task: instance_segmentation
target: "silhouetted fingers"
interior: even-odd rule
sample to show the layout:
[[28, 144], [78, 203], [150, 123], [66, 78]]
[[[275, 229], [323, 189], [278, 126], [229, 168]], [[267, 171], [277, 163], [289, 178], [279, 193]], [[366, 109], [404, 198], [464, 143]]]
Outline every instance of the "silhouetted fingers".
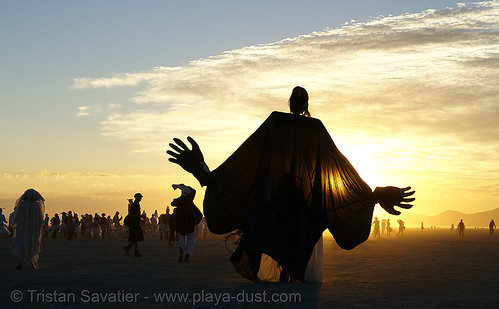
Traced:
[[[177, 138], [175, 138], [173, 139], [176, 144], [177, 144], [185, 150], [188, 150], [189, 149], [183, 141]], [[171, 143], [170, 145], [172, 145]]]
[[180, 165], [177, 159], [173, 158], [169, 158], [168, 160], [173, 163], [178, 164]]
[[393, 215], [400, 215], [401, 213], [401, 212], [396, 210], [392, 208], [388, 210], [387, 211], [387, 212]]
[[415, 192], [416, 191], [411, 191], [409, 192], [404, 192], [403, 195], [405, 197], [413, 195]]
[[384, 210], [390, 214], [395, 215], [399, 215], [400, 213], [399, 211], [395, 210], [393, 205], [381, 204], [380, 204]]
[[399, 203], [401, 204], [397, 204], [397, 206], [398, 206], [405, 209], [409, 209], [413, 207], [413, 205], [411, 204]]
[[196, 150], [200, 151], [200, 148], [196, 141], [191, 137], [189, 136], [188, 135], [187, 139], [190, 143], [192, 146], [192, 150]]
[[416, 199], [414, 198], [405, 198], [401, 200], [403, 201], [401, 202], [412, 202]]
[[173, 149], [179, 153], [181, 153], [185, 151], [185, 150], [180, 149], [178, 146], [172, 143], [170, 143], [169, 146]]
[[[170, 150], [167, 150], [166, 153], [170, 155], [176, 159], [181, 155]], [[171, 160], [171, 158], [168, 159]]]

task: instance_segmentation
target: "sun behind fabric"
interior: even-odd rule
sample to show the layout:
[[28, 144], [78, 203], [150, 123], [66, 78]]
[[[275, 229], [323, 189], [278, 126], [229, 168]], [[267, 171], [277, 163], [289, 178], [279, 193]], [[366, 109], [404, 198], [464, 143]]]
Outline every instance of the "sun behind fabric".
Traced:
[[266, 281], [292, 282], [297, 281], [320, 281], [322, 277], [322, 233], [327, 227], [341, 248], [350, 249], [365, 241], [369, 236], [374, 205], [379, 202], [388, 213], [399, 214], [393, 207], [410, 208], [413, 198], [406, 198], [415, 192], [405, 192], [411, 188], [383, 187], [374, 191], [364, 182], [350, 163], [337, 148], [321, 121], [310, 117], [308, 109], [308, 94], [304, 88], [295, 86], [289, 101], [291, 113], [273, 112], [257, 130], [219, 167], [210, 172], [198, 145], [191, 137], [186, 138], [192, 145], [192, 151], [179, 139], [175, 138], [175, 144], [169, 144], [174, 151], [168, 150], [169, 159], [194, 175], [206, 189], [203, 208], [210, 232], [222, 234], [238, 229], [243, 231], [240, 241], [230, 260], [242, 276], [255, 282]]

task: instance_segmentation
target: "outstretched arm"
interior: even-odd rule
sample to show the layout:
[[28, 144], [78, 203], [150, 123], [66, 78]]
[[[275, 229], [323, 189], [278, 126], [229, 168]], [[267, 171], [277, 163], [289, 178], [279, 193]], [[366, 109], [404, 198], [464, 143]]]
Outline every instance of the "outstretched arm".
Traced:
[[389, 213], [395, 215], [399, 215], [400, 211], [395, 210], [393, 206], [397, 206], [406, 209], [410, 209], [413, 205], [407, 203], [412, 202], [416, 199], [411, 197], [416, 191], [409, 191], [411, 187], [400, 188], [392, 186], [388, 186], [386, 187], [376, 187], [373, 193], [373, 196], [375, 203], [379, 203], [383, 209], [384, 209]]
[[188, 172], [193, 174], [204, 187], [205, 183], [206, 177], [210, 172], [209, 169], [205, 162], [204, 163], [204, 158], [199, 146], [195, 140], [189, 136], [187, 139], [190, 143], [193, 149], [189, 149], [183, 141], [177, 138], [173, 138], [175, 143], [169, 143], [169, 146], [175, 151], [169, 150], [165, 151], [171, 156], [168, 160], [179, 165]]

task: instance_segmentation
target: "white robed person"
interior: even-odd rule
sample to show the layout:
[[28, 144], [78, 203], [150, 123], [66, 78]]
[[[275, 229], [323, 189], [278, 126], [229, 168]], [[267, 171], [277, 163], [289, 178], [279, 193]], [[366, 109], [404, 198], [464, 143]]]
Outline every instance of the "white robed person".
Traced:
[[273, 112], [261, 126], [220, 166], [211, 172], [207, 165], [199, 146], [191, 137], [187, 138], [192, 146], [191, 150], [181, 139], [174, 138], [174, 143], [169, 144], [172, 149], [167, 151], [170, 156], [169, 161], [178, 164], [197, 179], [206, 188], [203, 207], [209, 230], [216, 234], [224, 234], [237, 229], [243, 230], [239, 244], [229, 260], [243, 277], [256, 282], [268, 281], [291, 282], [320, 282], [322, 270], [322, 233], [328, 228], [339, 247], [349, 250], [366, 241], [370, 233], [374, 205], [378, 203], [390, 214], [401, 214], [394, 207], [411, 208], [413, 190], [409, 191], [410, 187], [378, 187], [373, 191], [362, 179], [350, 163], [336, 147], [330, 135], [320, 120], [311, 118], [308, 109], [308, 94], [303, 87], [295, 87], [289, 100], [290, 113]]
[[31, 265], [33, 268], [38, 269], [39, 254], [41, 253], [41, 243], [45, 209], [44, 199], [39, 192], [33, 189], [27, 189], [24, 193], [16, 202], [12, 225], [14, 229], [14, 238], [11, 247], [11, 251], [18, 259], [17, 268], [22, 268], [27, 265]]

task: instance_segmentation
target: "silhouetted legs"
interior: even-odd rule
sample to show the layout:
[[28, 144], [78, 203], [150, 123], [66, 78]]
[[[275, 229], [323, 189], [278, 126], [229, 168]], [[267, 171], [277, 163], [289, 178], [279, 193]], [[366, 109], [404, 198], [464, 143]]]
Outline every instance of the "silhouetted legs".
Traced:
[[123, 247], [124, 250], [126, 255], [129, 256], [129, 251], [133, 245], [134, 248], [134, 257], [142, 257], [143, 255], [138, 251], [138, 247], [137, 242], [130, 242], [128, 245]]

